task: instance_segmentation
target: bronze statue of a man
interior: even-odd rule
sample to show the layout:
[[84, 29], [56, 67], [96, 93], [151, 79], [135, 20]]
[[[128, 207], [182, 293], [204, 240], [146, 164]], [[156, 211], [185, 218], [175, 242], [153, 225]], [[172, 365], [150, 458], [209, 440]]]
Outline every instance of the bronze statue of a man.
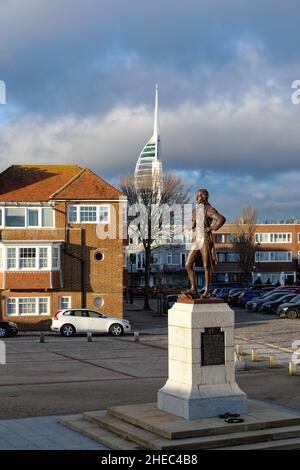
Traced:
[[196, 260], [200, 252], [202, 258], [205, 275], [205, 289], [202, 297], [206, 298], [209, 297], [209, 287], [211, 280], [211, 275], [213, 270], [213, 266], [217, 263], [217, 256], [214, 244], [213, 236], [212, 232], [216, 231], [222, 227], [226, 221], [225, 217], [218, 213], [208, 202], [209, 194], [206, 189], [198, 189], [196, 198], [197, 206], [193, 211], [192, 216], [192, 240], [191, 249], [188, 255], [185, 266], [190, 282], [190, 289], [184, 293], [188, 296], [195, 297], [199, 296], [196, 285], [194, 269]]

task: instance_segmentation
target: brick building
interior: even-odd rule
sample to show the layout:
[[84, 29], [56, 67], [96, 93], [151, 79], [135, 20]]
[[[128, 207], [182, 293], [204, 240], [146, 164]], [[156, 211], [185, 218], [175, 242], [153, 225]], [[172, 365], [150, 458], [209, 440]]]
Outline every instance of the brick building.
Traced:
[[[281, 281], [288, 283], [300, 282], [300, 225], [297, 221], [284, 223], [280, 223], [269, 223], [257, 224], [255, 237], [256, 253], [252, 271], [252, 279], [253, 283], [259, 278], [264, 283], [270, 282], [274, 284]], [[188, 282], [184, 267], [189, 245], [184, 244], [182, 240], [170, 244], [170, 239], [159, 241], [152, 251], [152, 263], [150, 279], [150, 286], [162, 286], [181, 289], [188, 287]], [[214, 235], [218, 256], [218, 260], [213, 277], [213, 281], [222, 283], [231, 282], [237, 282], [245, 280], [240, 266], [238, 262], [238, 257], [231, 242], [232, 224], [226, 224]], [[129, 243], [127, 254], [127, 263], [129, 275], [129, 283], [134, 286], [144, 285], [144, 273], [143, 250], [142, 246]], [[198, 287], [202, 287], [204, 283], [204, 275], [203, 268], [196, 267], [196, 278]]]
[[[1, 318], [11, 319], [25, 329], [48, 328], [51, 318], [59, 308], [84, 307], [96, 309], [110, 316], [122, 317], [123, 311], [122, 307], [124, 250], [123, 228], [126, 199], [122, 194], [91, 171], [76, 165], [40, 166], [12, 166], [0, 174], [0, 258]], [[109, 233], [110, 237], [99, 236], [100, 233]]]
[[[255, 236], [256, 251], [252, 274], [253, 282], [260, 278], [263, 283], [269, 282], [274, 283], [280, 282], [281, 279], [287, 283], [294, 283], [299, 280], [300, 268], [300, 224], [295, 221], [287, 221], [287, 224], [282, 221], [279, 223], [269, 222], [257, 224]], [[216, 268], [215, 281], [223, 282], [240, 280], [242, 276], [241, 270], [237, 260], [237, 255], [234, 251], [231, 241], [230, 235], [232, 228], [231, 224], [226, 224], [216, 233], [216, 238], [219, 263]]]

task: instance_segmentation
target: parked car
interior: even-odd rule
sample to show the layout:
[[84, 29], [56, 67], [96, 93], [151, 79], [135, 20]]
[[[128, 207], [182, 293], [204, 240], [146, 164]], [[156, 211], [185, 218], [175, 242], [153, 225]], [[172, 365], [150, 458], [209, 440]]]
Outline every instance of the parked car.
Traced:
[[128, 333], [132, 330], [129, 321], [124, 319], [108, 317], [100, 312], [89, 309], [81, 308], [75, 309], [63, 309], [57, 312], [52, 321], [51, 330], [55, 332], [60, 332], [62, 336], [70, 337], [77, 333], [85, 333], [89, 332], [94, 333], [108, 333], [113, 336], [121, 336], [124, 332]]
[[262, 291], [260, 290], [245, 290], [247, 291], [243, 291], [239, 297], [238, 296], [237, 304], [242, 307], [243, 307], [247, 306], [248, 302], [249, 302], [253, 299], [262, 295]]
[[216, 296], [219, 298], [225, 300], [223, 301], [227, 301], [229, 293], [232, 288], [233, 287], [223, 287], [225, 288], [220, 288], [222, 289], [218, 292]]
[[164, 313], [168, 313], [168, 311], [174, 304], [177, 300], [178, 299], [178, 295], [168, 295], [164, 297], [163, 302], [163, 311]]
[[233, 305], [238, 303], [239, 297], [242, 293], [243, 295], [244, 290], [238, 289], [234, 289], [230, 291], [228, 296], [228, 300], [227, 300], [229, 304]]
[[282, 318], [286, 318], [295, 319], [299, 317], [300, 317], [300, 295], [298, 295], [294, 297], [288, 302], [283, 303], [279, 306], [277, 310], [277, 314]]
[[132, 286], [128, 288], [129, 295], [130, 294], [131, 294], [135, 296], [144, 296], [145, 292], [145, 287], [141, 286]]
[[250, 301], [247, 302], [246, 305], [247, 310], [252, 311], [257, 311], [259, 306], [264, 303], [266, 303], [274, 301], [285, 295], [285, 292], [278, 292], [274, 293], [272, 292], [259, 297], [255, 297]]
[[289, 302], [291, 300], [295, 297], [294, 293], [290, 294], [285, 294], [277, 299], [272, 301], [267, 301], [263, 303], [258, 306], [258, 311], [262, 312], [271, 313], [275, 313], [280, 305], [285, 302]]
[[15, 323], [8, 321], [0, 321], [0, 338], [3, 338], [9, 336], [16, 336], [18, 333], [18, 327]]
[[216, 297], [221, 290], [221, 288], [215, 288], [212, 292], [212, 296]]

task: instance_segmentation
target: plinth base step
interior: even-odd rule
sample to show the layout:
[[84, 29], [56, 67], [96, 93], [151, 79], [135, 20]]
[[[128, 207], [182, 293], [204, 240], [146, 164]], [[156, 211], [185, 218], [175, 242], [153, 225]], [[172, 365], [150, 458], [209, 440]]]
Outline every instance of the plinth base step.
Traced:
[[157, 409], [156, 403], [115, 407], [110, 408], [106, 411], [86, 412], [80, 415], [68, 416], [61, 418], [61, 423], [70, 428], [96, 441], [113, 450], [137, 450], [141, 449], [162, 450], [174, 450], [221, 449], [225, 448], [238, 449], [300, 449], [300, 415], [295, 413], [271, 407], [270, 405], [249, 401], [248, 406], [248, 413], [242, 416], [244, 423], [228, 424], [219, 418], [210, 418], [195, 420], [187, 420]]

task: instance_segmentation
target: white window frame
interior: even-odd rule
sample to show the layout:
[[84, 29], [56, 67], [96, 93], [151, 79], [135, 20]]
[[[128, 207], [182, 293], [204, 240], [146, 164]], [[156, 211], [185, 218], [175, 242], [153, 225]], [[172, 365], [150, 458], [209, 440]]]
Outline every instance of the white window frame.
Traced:
[[298, 232], [298, 244], [300, 244], [300, 232]]
[[[36, 248], [38, 247], [19, 247], [17, 250], [16, 254], [17, 264], [20, 271], [27, 270], [29, 271], [33, 269], [36, 270], [39, 265], [39, 258], [40, 260], [39, 252], [40, 254], [39, 249]], [[31, 251], [35, 250], [35, 256], [33, 257], [29, 256], [25, 256], [21, 257], [21, 254], [22, 250], [27, 250], [27, 253], [30, 249]], [[25, 260], [34, 260], [34, 265], [32, 266], [21, 267], [21, 262]]]
[[[68, 207], [68, 212], [67, 217], [68, 223], [73, 224], [108, 224], [110, 223], [111, 213], [110, 208], [110, 204], [70, 204]], [[96, 208], [96, 221], [81, 221], [80, 218], [80, 211], [81, 207], [92, 207]], [[108, 213], [108, 220], [106, 221], [100, 221], [100, 208], [106, 208]], [[76, 208], [76, 221], [74, 221], [70, 220], [70, 208]]]
[[[216, 236], [216, 242], [214, 243], [219, 244], [225, 244], [226, 242], [226, 234], [222, 233], [217, 233], [215, 234]], [[218, 237], [221, 237], [221, 241], [217, 241]]]
[[[293, 260], [292, 251], [257, 251], [255, 254], [255, 262], [258, 263], [291, 263]], [[274, 256], [279, 253], [284, 253], [287, 255], [287, 259], [289, 256], [290, 258], [291, 259], [281, 260], [272, 259], [272, 256]], [[261, 260], [260, 257], [261, 254], [267, 255], [269, 255], [265, 257], [268, 259]]]
[[[26, 207], [18, 206], [12, 206], [14, 207], [9, 206], [5, 206], [4, 209], [4, 227], [8, 229], [23, 229], [27, 228], [28, 224], [28, 220]], [[20, 209], [24, 210], [24, 226], [7, 226], [6, 223], [6, 210], [10, 210], [12, 209]]]
[[[60, 247], [57, 245], [33, 245], [25, 244], [23, 245], [0, 245], [0, 248], [2, 248], [3, 260], [2, 267], [0, 267], [0, 271], [15, 272], [39, 272], [60, 271], [61, 257]], [[20, 257], [20, 253], [22, 248], [36, 248], [35, 267], [20, 267], [21, 263]], [[16, 257], [11, 259], [15, 259], [15, 267], [12, 268], [8, 267], [8, 249], [15, 249]], [[47, 249], [47, 267], [40, 267], [40, 260], [45, 258], [40, 258], [40, 249]], [[58, 261], [57, 266], [53, 266], [53, 248], [58, 248]]]
[[[26, 212], [27, 214], [27, 227], [30, 228], [39, 228], [41, 225], [41, 208], [37, 207], [28, 207]], [[30, 210], [34, 210], [38, 212], [38, 224], [36, 225], [30, 225], [29, 220], [29, 214]], [[25, 221], [26, 223], [26, 220]]]
[[[173, 263], [173, 253], [171, 252], [167, 252], [167, 265], [172, 265]], [[171, 262], [169, 262], [169, 259], [171, 259]]]
[[4, 207], [0, 207], [1, 217], [0, 223], [0, 227], [3, 228], [4, 226], [4, 221], [5, 223], [4, 218], [5, 216]]
[[[153, 265], [155, 265], [156, 266], [161, 264], [161, 254], [159, 253], [153, 253]], [[156, 257], [156, 262], [155, 260]]]
[[[7, 247], [3, 247], [3, 269], [7, 270], [5, 271], [10, 271], [17, 270], [18, 266], [16, 265], [18, 264], [17, 261], [18, 257], [17, 256], [17, 248], [13, 246], [9, 246]], [[11, 249], [15, 251], [15, 256], [13, 257], [8, 257], [8, 250]], [[11, 268], [12, 267], [8, 267], [8, 260], [14, 260], [14, 262], [15, 266]]]
[[[39, 297], [32, 296], [28, 296], [26, 297], [8, 297], [6, 300], [6, 316], [9, 317], [14, 317], [18, 316], [22, 317], [27, 316], [49, 316], [50, 314], [50, 297], [45, 296]], [[24, 313], [20, 314], [19, 311], [19, 306], [20, 302], [21, 301], [25, 299], [35, 299], [35, 313]], [[47, 313], [40, 313], [39, 311], [40, 303], [40, 299], [47, 299]], [[9, 300], [13, 300], [15, 305], [15, 313], [8, 313], [8, 302]]]
[[[2, 224], [0, 227], [9, 230], [40, 229], [47, 230], [52, 229], [56, 227], [56, 218], [55, 220], [56, 214], [55, 209], [51, 206], [46, 206], [42, 207], [36, 206], [6, 206], [0, 208], [0, 210], [2, 213]], [[5, 209], [17, 209], [15, 208], [25, 209], [25, 226], [18, 226], [14, 227], [6, 225], [6, 218]], [[42, 226], [42, 213], [43, 209], [52, 209], [53, 218], [53, 222], [52, 226]], [[38, 211], [38, 225], [33, 226], [29, 225], [29, 209], [34, 209]]]
[[[60, 310], [64, 309], [68, 309], [72, 308], [72, 298], [71, 296], [67, 296], [61, 295], [63, 296], [59, 296], [59, 308]], [[61, 303], [61, 299], [68, 299], [68, 307], [62, 307]]]
[[[290, 232], [256, 232], [255, 237], [256, 243], [265, 244], [288, 244], [292, 243], [292, 233]], [[275, 236], [282, 236], [285, 235], [287, 240], [289, 236], [289, 240], [285, 241], [281, 240], [274, 241]], [[263, 235], [268, 239], [264, 241], [262, 241], [261, 236]], [[271, 238], [273, 238], [273, 241], [271, 241]]]

